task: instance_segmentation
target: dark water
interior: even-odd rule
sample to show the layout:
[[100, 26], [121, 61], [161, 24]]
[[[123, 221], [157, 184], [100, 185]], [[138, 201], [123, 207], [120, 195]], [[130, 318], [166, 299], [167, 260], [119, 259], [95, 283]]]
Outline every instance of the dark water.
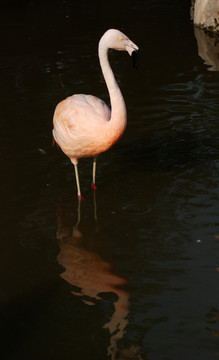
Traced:
[[[0, 99], [1, 103], [0, 139], [2, 220], [0, 257], [1, 271], [1, 359], [13, 360], [22, 359], [143, 359], [156, 360], [213, 359], [219, 356], [219, 186], [218, 178], [219, 160], [219, 72], [213, 71], [209, 51], [207, 60], [201, 57], [190, 16], [190, 2], [185, 0], [147, 0], [98, 2], [53, 1], [4, 1], [0, 8], [0, 24], [2, 37], [0, 65], [1, 73]], [[97, 190], [94, 198], [90, 188], [92, 159], [81, 160], [79, 165], [82, 190], [84, 197], [79, 210], [77, 202], [74, 170], [68, 159], [57, 149], [52, 147], [52, 117], [55, 106], [60, 100], [73, 93], [85, 93], [97, 95], [108, 102], [108, 94], [101, 75], [97, 54], [97, 42], [104, 31], [111, 27], [122, 29], [141, 49], [139, 70], [133, 70], [128, 54], [112, 53], [110, 60], [126, 101], [128, 114], [128, 128], [118, 144], [99, 157], [97, 165]], [[214, 52], [218, 43], [213, 40]]]

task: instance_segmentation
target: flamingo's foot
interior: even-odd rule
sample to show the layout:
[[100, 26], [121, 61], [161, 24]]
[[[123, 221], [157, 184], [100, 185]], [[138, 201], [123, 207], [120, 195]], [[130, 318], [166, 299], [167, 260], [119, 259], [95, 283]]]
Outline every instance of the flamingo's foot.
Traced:
[[95, 183], [92, 182], [91, 185], [91, 189], [95, 191], [96, 190], [96, 186]]

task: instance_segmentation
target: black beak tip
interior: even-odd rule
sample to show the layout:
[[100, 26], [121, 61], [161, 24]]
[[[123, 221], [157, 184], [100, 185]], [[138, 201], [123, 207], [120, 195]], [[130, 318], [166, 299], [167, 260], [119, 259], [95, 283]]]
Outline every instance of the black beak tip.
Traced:
[[133, 50], [132, 54], [131, 57], [132, 55], [133, 67], [136, 68], [138, 67], [139, 57], [139, 50]]

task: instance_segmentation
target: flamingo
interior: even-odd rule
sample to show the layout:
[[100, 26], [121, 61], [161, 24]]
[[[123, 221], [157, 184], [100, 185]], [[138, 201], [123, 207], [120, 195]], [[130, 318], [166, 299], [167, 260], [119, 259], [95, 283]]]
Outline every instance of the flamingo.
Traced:
[[78, 94], [68, 97], [56, 106], [53, 118], [53, 139], [70, 159], [73, 165], [74, 165], [78, 199], [82, 199], [78, 171], [78, 159], [85, 157], [93, 157], [93, 180], [91, 186], [94, 191], [96, 188], [95, 180], [96, 176], [96, 156], [109, 149], [113, 144], [117, 142], [122, 135], [126, 127], [127, 119], [126, 108], [124, 100], [109, 63], [108, 56], [108, 50], [113, 49], [121, 51], [126, 51], [135, 59], [139, 48], [125, 34], [116, 29], [109, 29], [104, 33], [99, 42], [98, 51], [100, 66], [108, 89], [111, 106], [111, 111], [104, 101], [92, 95]]

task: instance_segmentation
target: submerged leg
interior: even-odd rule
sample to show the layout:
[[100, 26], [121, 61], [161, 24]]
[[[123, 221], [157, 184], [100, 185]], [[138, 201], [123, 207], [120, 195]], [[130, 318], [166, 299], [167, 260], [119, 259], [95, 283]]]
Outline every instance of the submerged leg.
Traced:
[[96, 179], [96, 158], [94, 158], [93, 161], [93, 180], [91, 186], [92, 189], [95, 190], [96, 190], [95, 177]]
[[97, 208], [96, 197], [96, 193], [94, 190], [93, 194], [94, 208], [94, 220], [97, 221]]
[[81, 192], [80, 189], [79, 177], [78, 173], [78, 169], [77, 164], [74, 164], [75, 171], [75, 175], [77, 187], [77, 191], [78, 199], [81, 200], [82, 198]]

